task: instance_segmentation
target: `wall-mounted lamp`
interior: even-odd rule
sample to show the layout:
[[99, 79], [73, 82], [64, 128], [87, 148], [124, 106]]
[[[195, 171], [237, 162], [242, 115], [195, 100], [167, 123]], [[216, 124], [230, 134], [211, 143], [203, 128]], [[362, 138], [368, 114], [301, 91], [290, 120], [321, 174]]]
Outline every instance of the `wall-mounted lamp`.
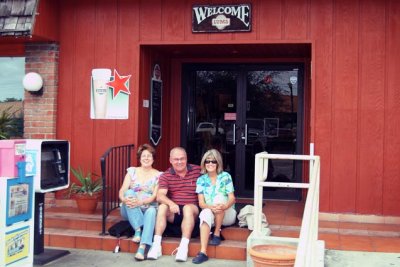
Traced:
[[30, 92], [31, 94], [38, 95], [42, 95], [43, 93], [43, 80], [41, 76], [37, 73], [33, 72], [30, 72], [26, 74], [23, 79], [23, 85], [26, 91]]

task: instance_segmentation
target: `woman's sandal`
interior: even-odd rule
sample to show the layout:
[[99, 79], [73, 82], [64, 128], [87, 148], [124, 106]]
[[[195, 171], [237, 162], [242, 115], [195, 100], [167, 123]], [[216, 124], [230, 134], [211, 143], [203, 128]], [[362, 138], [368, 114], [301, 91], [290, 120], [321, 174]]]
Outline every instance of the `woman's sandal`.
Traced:
[[132, 239], [133, 242], [136, 243], [140, 243], [141, 239], [141, 230], [139, 229], [134, 231], [136, 232], [135, 233], [133, 238]]
[[142, 261], [144, 260], [145, 248], [146, 247], [142, 247], [140, 244], [138, 248], [138, 249], [135, 255], [135, 259], [138, 261]]

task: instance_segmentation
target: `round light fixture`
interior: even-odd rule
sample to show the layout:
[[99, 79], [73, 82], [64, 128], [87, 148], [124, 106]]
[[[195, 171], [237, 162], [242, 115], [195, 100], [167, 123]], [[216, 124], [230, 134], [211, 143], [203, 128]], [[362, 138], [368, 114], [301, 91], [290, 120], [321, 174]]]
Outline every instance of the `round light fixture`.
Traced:
[[41, 76], [37, 73], [33, 72], [30, 72], [26, 74], [23, 79], [23, 85], [25, 89], [26, 90], [30, 92], [36, 92], [40, 90], [43, 86], [43, 80]]

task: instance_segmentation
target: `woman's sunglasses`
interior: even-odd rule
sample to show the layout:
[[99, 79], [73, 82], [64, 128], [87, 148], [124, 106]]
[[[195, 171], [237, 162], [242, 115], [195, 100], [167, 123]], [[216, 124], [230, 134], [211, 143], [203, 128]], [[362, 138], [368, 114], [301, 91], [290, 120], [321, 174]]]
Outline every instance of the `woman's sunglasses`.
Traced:
[[205, 160], [205, 164], [211, 164], [209, 163], [216, 164], [217, 164], [217, 161], [215, 160]]

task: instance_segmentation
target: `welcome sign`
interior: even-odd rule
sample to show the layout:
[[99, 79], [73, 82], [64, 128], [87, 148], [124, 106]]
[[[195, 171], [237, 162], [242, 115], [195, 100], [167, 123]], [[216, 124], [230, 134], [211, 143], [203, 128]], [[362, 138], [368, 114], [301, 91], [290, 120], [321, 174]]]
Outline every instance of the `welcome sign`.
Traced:
[[192, 11], [192, 32], [247, 32], [251, 31], [251, 4], [239, 4], [237, 5], [197, 5], [193, 6]]

